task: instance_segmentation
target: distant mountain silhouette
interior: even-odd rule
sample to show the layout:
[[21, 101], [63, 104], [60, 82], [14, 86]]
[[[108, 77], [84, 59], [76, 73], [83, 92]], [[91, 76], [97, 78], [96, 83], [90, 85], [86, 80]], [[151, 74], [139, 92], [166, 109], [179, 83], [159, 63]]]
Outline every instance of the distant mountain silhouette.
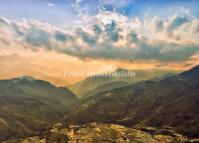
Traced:
[[[158, 69], [140, 70], [132, 70], [120, 68], [117, 69], [113, 71], [113, 72], [101, 74], [100, 76], [93, 76], [89, 77], [84, 80], [77, 83], [69, 87], [75, 94], [79, 97], [87, 96], [88, 92], [90, 92], [95, 89], [99, 86], [107, 85], [111, 85], [112, 82], [121, 82], [134, 83], [145, 80], [148, 80], [158, 76], [160, 77], [168, 73], [176, 73], [176, 71], [171, 71]], [[135, 74], [135, 75], [131, 77], [111, 76], [110, 75], [110, 74], [117, 75], [117, 74], [119, 75], [124, 74], [129, 72], [130, 74], [131, 72]]]

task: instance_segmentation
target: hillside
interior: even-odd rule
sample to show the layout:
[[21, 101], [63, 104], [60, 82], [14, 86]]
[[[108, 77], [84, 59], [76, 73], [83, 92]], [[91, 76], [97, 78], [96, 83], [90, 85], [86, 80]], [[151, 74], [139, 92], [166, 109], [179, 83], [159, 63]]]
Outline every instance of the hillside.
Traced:
[[45, 81], [35, 79], [31, 77], [21, 77], [23, 78], [18, 78], [6, 80], [0, 80], [0, 141], [7, 139], [11, 137], [14, 138], [21, 137], [32, 134], [33, 132], [37, 132], [43, 128], [49, 125], [53, 122], [61, 119], [71, 111], [72, 105], [78, 102], [77, 98], [71, 91], [66, 88], [58, 88]]
[[168, 129], [169, 128], [153, 128], [149, 127], [141, 128], [130, 128], [119, 125], [111, 124], [104, 124], [90, 123], [80, 126], [71, 126], [67, 128], [56, 128], [52, 128], [48, 131], [44, 132], [41, 137], [35, 136], [20, 140], [21, 143], [34, 143], [36, 142], [41, 143], [50, 142], [48, 143], [53, 143], [57, 142], [62, 143], [72, 142], [77, 143], [75, 142], [86, 143], [90, 142], [93, 143], [107, 143], [111, 142], [118, 143], [137, 143], [135, 142], [144, 143], [159, 143], [190, 142], [194, 142], [193, 138], [192, 140], [191, 140], [181, 135], [176, 133], [172, 128]]
[[116, 81], [109, 83], [100, 85], [92, 90], [90, 91], [88, 91], [82, 95], [82, 98], [85, 99], [93, 96], [100, 93], [114, 89], [124, 87], [130, 85], [130, 83], [122, 81]]
[[[78, 97], [84, 97], [82, 96], [89, 94], [87, 93], [93, 90], [99, 86], [103, 86], [104, 85], [109, 84], [120, 81], [121, 82], [135, 83], [140, 81], [147, 80], [151, 79], [155, 77], [160, 77], [168, 73], [177, 73], [177, 71], [166, 70], [160, 69], [139, 70], [132, 70], [119, 68], [114, 71], [109, 73], [102, 74], [99, 76], [93, 76], [89, 77], [84, 80], [77, 83], [69, 87]], [[133, 73], [134, 75], [135, 76], [128, 77], [124, 77], [120, 76], [116, 77], [114, 76], [110, 76], [111, 74], [114, 75], [119, 75], [123, 73]]]
[[73, 123], [74, 124], [81, 124], [93, 122], [115, 123], [130, 126], [152, 126], [156, 127], [169, 126], [173, 127], [175, 130], [181, 133], [190, 137], [199, 137], [199, 110], [198, 106], [199, 102], [199, 66], [177, 75], [165, 78], [159, 81], [146, 81], [140, 82], [136, 84], [125, 87], [120, 88], [98, 94], [83, 101], [81, 105], [66, 121], [67, 124]]

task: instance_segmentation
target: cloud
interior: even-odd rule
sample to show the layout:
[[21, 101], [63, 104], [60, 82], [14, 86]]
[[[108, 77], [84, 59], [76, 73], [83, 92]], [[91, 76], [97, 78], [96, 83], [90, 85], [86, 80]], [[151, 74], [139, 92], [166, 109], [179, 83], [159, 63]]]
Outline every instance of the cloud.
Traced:
[[26, 33], [25, 37], [25, 41], [29, 44], [37, 48], [38, 47], [43, 46], [49, 49], [51, 48], [51, 46], [48, 33], [40, 29], [32, 28]]
[[171, 22], [168, 27], [168, 31], [172, 31], [184, 24], [189, 22], [189, 17], [185, 16], [178, 16], [174, 17], [172, 20], [171, 18]]
[[4, 18], [0, 18], [0, 43], [4, 44], [9, 43], [13, 45], [17, 45], [25, 48], [29, 48], [37, 51], [38, 49], [51, 50], [57, 51], [59, 53], [63, 53], [83, 59], [105, 59], [129, 61], [147, 61], [151, 60], [165, 63], [176, 62], [183, 62], [189, 60], [199, 52], [199, 20], [187, 13], [183, 14], [175, 14], [167, 18], [163, 19], [156, 17], [149, 20], [141, 20], [137, 18], [131, 18], [112, 12], [102, 12], [97, 15], [88, 17], [81, 25], [77, 26], [73, 29], [61, 29], [46, 23], [42, 23], [38, 21], [31, 21], [27, 22], [26, 20], [20, 21], [14, 21]]
[[58, 31], [56, 32], [55, 32], [54, 36], [57, 41], [61, 41], [62, 42], [67, 41], [67, 35], [59, 31]]
[[56, 6], [52, 3], [48, 3], [48, 6], [51, 7]]

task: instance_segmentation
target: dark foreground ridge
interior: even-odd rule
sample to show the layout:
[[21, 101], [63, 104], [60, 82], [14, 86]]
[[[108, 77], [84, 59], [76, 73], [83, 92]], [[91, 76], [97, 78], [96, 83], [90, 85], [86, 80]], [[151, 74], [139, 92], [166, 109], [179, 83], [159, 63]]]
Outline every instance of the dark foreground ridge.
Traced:
[[143, 143], [176, 143], [195, 142], [199, 141], [199, 140], [195, 139], [191, 140], [181, 135], [176, 133], [175, 131], [170, 128], [162, 129], [153, 128], [149, 127], [139, 128], [130, 128], [119, 125], [113, 124], [103, 124], [91, 123], [79, 126], [75, 126], [71, 125], [67, 128], [63, 128], [61, 123], [58, 123], [52, 128], [48, 131], [45, 132], [41, 138], [37, 136], [31, 137], [24, 139], [21, 140], [15, 143], [68, 143], [121, 143], [138, 143], [136, 142]]

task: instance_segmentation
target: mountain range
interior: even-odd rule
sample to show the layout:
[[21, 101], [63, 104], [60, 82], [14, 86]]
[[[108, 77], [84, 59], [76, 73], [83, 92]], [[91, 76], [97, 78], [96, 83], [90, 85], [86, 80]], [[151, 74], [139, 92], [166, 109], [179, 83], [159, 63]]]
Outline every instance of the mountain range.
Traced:
[[167, 126], [172, 127], [178, 132], [190, 137], [199, 137], [199, 110], [198, 106], [199, 102], [199, 66], [194, 67], [194, 68], [176, 75], [167, 77], [162, 79], [158, 81], [150, 80], [143, 81], [127, 86], [100, 93], [81, 101], [82, 102], [79, 107], [66, 120], [66, 124], [83, 124], [93, 122], [108, 123], [112, 123], [119, 124], [132, 127], [141, 126], [147, 126], [160, 127]]
[[[199, 138], [199, 109], [197, 108], [199, 103], [199, 66], [178, 74], [164, 74], [161, 76], [155, 76], [151, 79], [147, 80], [138, 80], [137, 82], [117, 81], [110, 80], [110, 83], [101, 84], [86, 94], [86, 98], [78, 99], [69, 89], [61, 87], [57, 87], [45, 81], [39, 80], [28, 76], [6, 80], [0, 80], [0, 142], [9, 139], [9, 143], [15, 140], [16, 142], [35, 143], [35, 139], [41, 142], [63, 142], [82, 140], [90, 140], [98, 138], [97, 142], [103, 141], [105, 136], [109, 137], [109, 141], [118, 142], [121, 140], [133, 140], [138, 139], [137, 135], [159, 142], [163, 140], [170, 142], [174, 142], [178, 140], [186, 141], [190, 138]], [[147, 143], [147, 140], [139, 138], [140, 142]], [[131, 136], [122, 135], [127, 133]], [[108, 133], [103, 133], [104, 129]], [[23, 142], [20, 138], [24, 138]], [[55, 124], [52, 129], [52, 124]], [[61, 122], [57, 124], [54, 123]]]
[[40, 130], [46, 127], [55, 121], [61, 120], [61, 118], [69, 113], [72, 108], [72, 105], [77, 103], [79, 101], [76, 97], [71, 91], [66, 88], [59, 88], [45, 81], [35, 79], [31, 77], [23, 77], [7, 80], [0, 80], [0, 141], [10, 138], [19, 138], [24, 137]]
[[[164, 75], [169, 74], [167, 73], [174, 74], [175, 74], [179, 72], [179, 71], [163, 69], [159, 69], [137, 70], [132, 70], [120, 68], [117, 69], [111, 72], [97, 75], [98, 76], [91, 76], [73, 85], [68, 87], [72, 91], [78, 96], [78, 97], [83, 98], [90, 96], [91, 96], [94, 94], [99, 93], [97, 87], [98, 89], [101, 85], [101, 92], [104, 91], [124, 86], [124, 81], [126, 86], [129, 82], [130, 84], [135, 83], [141, 81], [148, 80], [153, 78], [157, 78], [158, 79]], [[126, 76], [128, 77], [122, 76], [120, 75], [123, 74], [129, 74], [127, 73], [132, 73], [132, 76]], [[115, 76], [110, 76], [112, 75], [117, 75]], [[103, 88], [106, 87], [108, 88]]]

